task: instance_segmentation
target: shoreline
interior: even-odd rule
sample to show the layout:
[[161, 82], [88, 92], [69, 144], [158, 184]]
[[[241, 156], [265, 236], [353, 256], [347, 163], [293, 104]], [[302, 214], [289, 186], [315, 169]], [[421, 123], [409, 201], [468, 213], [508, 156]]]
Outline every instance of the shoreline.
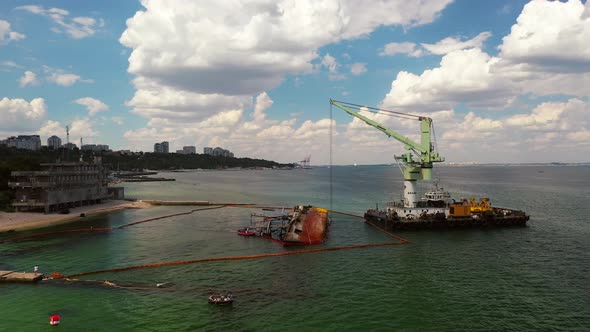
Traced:
[[15, 231], [21, 231], [58, 225], [75, 221], [81, 218], [80, 214], [84, 213], [86, 217], [108, 213], [125, 209], [132, 209], [149, 208], [151, 204], [140, 201], [110, 200], [104, 203], [73, 208], [71, 208], [69, 214], [48, 214], [32, 212], [0, 212], [0, 233]]

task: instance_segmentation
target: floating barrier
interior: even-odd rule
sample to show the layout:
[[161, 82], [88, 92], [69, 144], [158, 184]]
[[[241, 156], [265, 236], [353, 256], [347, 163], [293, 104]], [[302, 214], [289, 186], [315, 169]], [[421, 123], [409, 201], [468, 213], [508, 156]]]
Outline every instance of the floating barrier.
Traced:
[[[69, 275], [53, 272], [51, 275], [53, 279], [69, 279], [96, 274], [120, 272], [141, 269], [192, 264], [211, 262], [259, 259], [273, 257], [278, 257], [323, 252], [357, 249], [398, 245], [406, 244], [410, 242], [408, 240], [391, 233], [369, 221], [365, 222], [393, 238], [397, 239], [400, 242], [390, 242], [362, 244], [310, 249], [273, 253], [236, 256], [217, 257], [189, 260], [162, 262], [109, 269], [78, 273]], [[258, 205], [240, 204], [228, 204], [192, 210], [187, 212], [177, 213], [138, 221], [112, 228], [94, 228], [65, 230], [41, 233], [8, 239], [1, 240], [0, 243], [56, 234], [83, 232], [110, 231], [122, 229], [144, 223], [182, 215], [187, 215], [199, 211], [217, 209], [228, 207], [257, 208], [262, 208]], [[364, 218], [364, 217], [341, 211], [329, 210], [331, 212], [358, 218]], [[284, 209], [284, 207], [264, 207], [268, 209]]]
[[159, 220], [176, 216], [192, 214], [192, 213], [200, 211], [207, 210], [218, 209], [226, 206], [215, 206], [206, 208], [196, 209], [186, 212], [178, 213], [157, 217], [151, 218], [130, 223], [117, 227], [95, 228], [73, 229], [39, 233], [23, 236], [0, 240], [0, 244], [1, 243], [24, 240], [33, 238], [59, 234], [72, 233], [97, 232], [105, 232], [117, 230], [122, 229], [139, 224]]
[[176, 261], [166, 262], [162, 262], [132, 266], [86, 272], [79, 273], [65, 276], [68, 279], [97, 274], [106, 273], [110, 273], [127, 271], [141, 269], [169, 266], [184, 265], [210, 262], [225, 261], [246, 260], [296, 255], [321, 252], [335, 251], [375, 247], [399, 245], [409, 243], [409, 241], [402, 241], [398, 242], [390, 242], [370, 244], [365, 244], [342, 246], [323, 248], [301, 250], [275, 253], [238, 256], [217, 257], [191, 260]]
[[259, 259], [273, 257], [278, 257], [304, 254], [322, 252], [336, 251], [356, 249], [376, 247], [399, 245], [410, 243], [410, 241], [394, 234], [370, 222], [366, 223], [391, 237], [396, 239], [400, 242], [392, 242], [376, 243], [352, 245], [323, 248], [319, 248], [273, 253], [236, 256], [216, 257], [191, 260], [164, 262], [123, 267], [79, 273], [66, 276], [59, 274], [55, 274], [60, 278], [68, 278], [68, 279], [103, 273], [113, 273], [141, 269], [170, 266], [194, 264], [210, 262], [244, 260]]

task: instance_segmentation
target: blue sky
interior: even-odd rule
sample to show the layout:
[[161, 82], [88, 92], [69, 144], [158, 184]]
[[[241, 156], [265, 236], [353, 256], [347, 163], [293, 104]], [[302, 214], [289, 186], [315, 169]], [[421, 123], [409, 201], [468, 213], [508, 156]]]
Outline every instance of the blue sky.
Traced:
[[[450, 162], [500, 162], [588, 161], [590, 133], [589, 116], [590, 74], [590, 10], [585, 2], [440, 0], [413, 2], [390, 0], [364, 6], [348, 0], [302, 1], [235, 2], [232, 8], [203, 1], [162, 0], [128, 1], [30, 1], [0, 2], [0, 116], [0, 136], [39, 133], [44, 140], [53, 133], [64, 138], [64, 126], [72, 126], [71, 141], [108, 144], [114, 149], [151, 150], [155, 141], [170, 140], [172, 151], [186, 145], [226, 147], [240, 155], [290, 162], [312, 153], [312, 163], [327, 163], [330, 98], [431, 116], [437, 129], [439, 148]], [[391, 163], [393, 154], [403, 152], [403, 147], [337, 109], [334, 114], [335, 163]], [[373, 118], [411, 137], [417, 133], [412, 125], [377, 113]]]

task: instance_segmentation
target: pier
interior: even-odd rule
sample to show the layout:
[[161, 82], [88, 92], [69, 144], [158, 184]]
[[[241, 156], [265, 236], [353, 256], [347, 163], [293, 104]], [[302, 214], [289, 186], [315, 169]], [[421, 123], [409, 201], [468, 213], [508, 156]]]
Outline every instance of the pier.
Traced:
[[44, 276], [40, 273], [34, 273], [7, 271], [0, 271], [0, 282], [36, 282], [42, 280]]

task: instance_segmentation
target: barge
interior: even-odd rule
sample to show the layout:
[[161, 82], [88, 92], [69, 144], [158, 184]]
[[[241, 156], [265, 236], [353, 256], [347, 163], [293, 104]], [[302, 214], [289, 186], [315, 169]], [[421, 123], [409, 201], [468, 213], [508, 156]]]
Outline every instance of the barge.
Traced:
[[425, 194], [423, 198], [410, 206], [401, 201], [389, 203], [385, 210], [370, 209], [363, 215], [367, 222], [376, 223], [385, 228], [395, 230], [449, 229], [499, 227], [512, 226], [525, 226], [530, 217], [525, 212], [506, 208], [492, 207], [487, 198], [483, 198], [478, 202], [475, 198], [463, 199], [458, 202], [450, 198], [450, 194], [436, 184], [434, 188]]
[[[445, 162], [445, 158], [437, 151], [433, 120], [427, 116], [404, 113], [339, 101], [330, 99], [330, 103], [403, 144], [407, 152], [401, 155], [394, 157], [403, 175], [404, 184], [403, 199], [397, 202], [390, 203], [385, 210], [376, 209], [367, 211], [364, 216], [366, 221], [372, 223], [381, 223], [383, 227], [399, 230], [457, 228], [500, 226], [524, 226], [529, 219], [528, 215], [521, 211], [509, 209], [491, 207], [487, 198], [483, 198], [478, 202], [473, 198], [457, 202], [452, 200], [449, 193], [438, 187], [438, 182], [434, 183], [434, 188], [425, 194], [422, 198], [418, 198], [417, 181], [433, 181], [433, 163]], [[420, 143], [396, 131], [386, 128], [381, 124], [366, 116], [368, 111], [383, 116], [391, 116], [401, 118], [407, 121], [412, 120], [420, 122]]]

